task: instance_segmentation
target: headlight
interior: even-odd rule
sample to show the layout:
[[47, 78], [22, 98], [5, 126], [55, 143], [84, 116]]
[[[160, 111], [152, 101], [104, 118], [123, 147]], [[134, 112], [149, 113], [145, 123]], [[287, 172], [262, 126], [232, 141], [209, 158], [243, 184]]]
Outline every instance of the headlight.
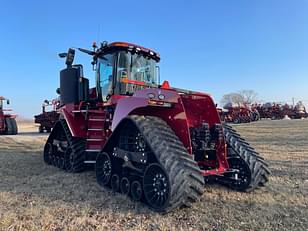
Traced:
[[155, 94], [153, 93], [149, 93], [147, 94], [149, 99], [151, 99], [155, 98]]
[[165, 99], [165, 95], [161, 94], [159, 96], [158, 94], [158, 99], [163, 100]]

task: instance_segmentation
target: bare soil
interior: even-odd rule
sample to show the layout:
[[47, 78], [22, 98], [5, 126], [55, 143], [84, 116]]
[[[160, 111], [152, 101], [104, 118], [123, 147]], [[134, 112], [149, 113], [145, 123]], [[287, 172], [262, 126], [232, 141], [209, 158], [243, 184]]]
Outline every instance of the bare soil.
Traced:
[[235, 126], [242, 136], [246, 138], [269, 162], [272, 175], [267, 186], [259, 190], [249, 193], [239, 193], [218, 185], [207, 185], [200, 203], [194, 204], [192, 208], [179, 209], [164, 215], [155, 213], [139, 203], [135, 203], [125, 196], [100, 187], [96, 183], [94, 172], [89, 171], [81, 174], [69, 174], [44, 164], [42, 158], [42, 151], [47, 135], [37, 133], [37, 127], [30, 123], [19, 123], [20, 134], [16, 136], [0, 136], [0, 230], [308, 230], [308, 120], [279, 121], [261, 121], [253, 123]]

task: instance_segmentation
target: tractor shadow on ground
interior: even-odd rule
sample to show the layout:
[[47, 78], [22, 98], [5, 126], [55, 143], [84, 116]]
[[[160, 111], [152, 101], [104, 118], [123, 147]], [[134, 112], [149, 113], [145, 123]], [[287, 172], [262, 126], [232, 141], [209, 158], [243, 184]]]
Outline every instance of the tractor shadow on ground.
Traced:
[[0, 175], [5, 175], [5, 179], [0, 181], [0, 193], [7, 193], [16, 197], [21, 201], [34, 200], [41, 201], [45, 204], [53, 204], [55, 200], [64, 206], [71, 207], [87, 207], [89, 206], [98, 211], [107, 211], [127, 214], [131, 212], [138, 214], [147, 214], [152, 211], [141, 203], [132, 201], [129, 197], [113, 191], [106, 187], [100, 187], [96, 181], [94, 167], [87, 167], [85, 171], [81, 173], [68, 173], [53, 166], [46, 165], [43, 161], [42, 152], [29, 150], [16, 152], [11, 149], [4, 152], [0, 151], [0, 161], [5, 158], [7, 162], [0, 168]]

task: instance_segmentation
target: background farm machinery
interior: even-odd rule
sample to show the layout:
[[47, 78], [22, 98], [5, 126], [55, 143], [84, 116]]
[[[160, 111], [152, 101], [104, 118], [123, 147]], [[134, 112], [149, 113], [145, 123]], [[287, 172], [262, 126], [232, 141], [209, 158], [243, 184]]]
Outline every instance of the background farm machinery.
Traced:
[[252, 106], [255, 109], [259, 112], [261, 120], [262, 119], [270, 119], [274, 120], [287, 118], [294, 119], [308, 118], [308, 114], [304, 105], [300, 100], [296, 105], [283, 104], [279, 103], [266, 103], [262, 105], [260, 104], [256, 104]]
[[222, 121], [230, 123], [247, 123], [259, 120], [260, 116], [258, 110], [255, 108], [251, 108], [250, 106], [243, 104], [235, 104], [229, 103], [224, 106], [223, 109], [218, 109], [218, 111], [220, 115]]
[[5, 135], [15, 135], [18, 133], [18, 129], [16, 119], [16, 115], [13, 115], [9, 113], [6, 113], [12, 111], [11, 109], [4, 109], [4, 103], [9, 104], [9, 100], [1, 96], [0, 97], [0, 134]]
[[222, 121], [229, 123], [247, 123], [255, 121], [262, 119], [267, 119], [278, 120], [286, 118], [295, 119], [308, 118], [308, 113], [303, 103], [300, 101], [294, 106], [287, 104], [276, 103], [254, 104], [250, 106], [243, 104], [232, 104], [230, 103], [225, 105], [223, 109], [217, 107], [217, 110], [220, 116]]
[[[57, 108], [59, 105], [60, 101], [55, 99], [51, 101], [45, 100], [42, 105], [42, 113], [34, 116], [34, 122], [38, 124], [39, 124], [39, 132], [41, 133], [45, 132], [43, 131], [50, 133], [55, 124], [59, 119], [59, 113], [57, 112]], [[51, 110], [46, 110], [48, 108]]]

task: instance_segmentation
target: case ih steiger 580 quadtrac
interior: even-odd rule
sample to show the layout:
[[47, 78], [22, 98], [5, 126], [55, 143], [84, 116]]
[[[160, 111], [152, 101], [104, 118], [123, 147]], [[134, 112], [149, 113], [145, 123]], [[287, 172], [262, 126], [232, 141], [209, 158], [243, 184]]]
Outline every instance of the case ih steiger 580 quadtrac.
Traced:
[[213, 101], [208, 94], [173, 88], [166, 81], [160, 86], [157, 71], [157, 64], [161, 58], [156, 52], [134, 44], [118, 42], [108, 44], [104, 41], [98, 49], [95, 45], [93, 51], [78, 48], [78, 50], [91, 55], [96, 72], [96, 87], [89, 89], [89, 80], [83, 76], [83, 65], [73, 65], [75, 50], [70, 48], [68, 53], [62, 53], [59, 57], [66, 57], [66, 68], [60, 72], [60, 119], [55, 125], [44, 147], [44, 159], [47, 164], [54, 165], [69, 172], [82, 172], [88, 164], [94, 164], [97, 181], [101, 186], [106, 186], [130, 196], [134, 201], [142, 201], [155, 211], [165, 212], [178, 207], [189, 206], [200, 198], [204, 190], [204, 183], [211, 178], [236, 190], [249, 191], [263, 185], [268, 181], [269, 169], [263, 158], [229, 126], [222, 124]]
[[[52, 129], [55, 124], [58, 120], [59, 118], [59, 114], [57, 111], [57, 107], [59, 103], [59, 101], [55, 99], [51, 101], [47, 100], [45, 100], [42, 105], [42, 113], [34, 116], [34, 122], [38, 124], [39, 124], [39, 133], [43, 133], [45, 130], [47, 133], [51, 132]], [[46, 110], [47, 107], [51, 107], [51, 110], [49, 111]]]
[[18, 133], [18, 129], [17, 124], [15, 119], [16, 117], [16, 115], [14, 115], [6, 113], [5, 112], [9, 111], [13, 111], [9, 109], [3, 109], [5, 100], [7, 104], [9, 104], [9, 100], [4, 98], [5, 97], [0, 96], [0, 134], [5, 135], [15, 135]]

